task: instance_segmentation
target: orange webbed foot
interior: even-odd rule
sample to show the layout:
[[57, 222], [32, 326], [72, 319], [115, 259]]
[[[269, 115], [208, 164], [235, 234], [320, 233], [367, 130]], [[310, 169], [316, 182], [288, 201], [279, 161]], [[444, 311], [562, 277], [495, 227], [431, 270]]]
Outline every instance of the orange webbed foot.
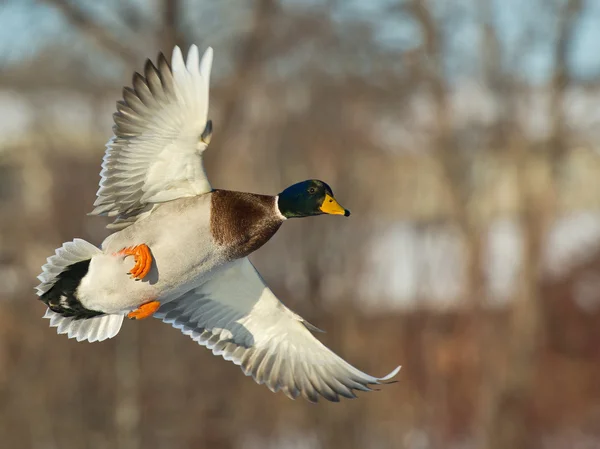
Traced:
[[135, 264], [129, 273], [133, 278], [142, 280], [147, 275], [151, 268], [153, 260], [149, 247], [145, 244], [141, 244], [136, 246], [125, 248], [118, 252], [117, 255], [130, 255], [134, 256]]
[[160, 301], [151, 301], [140, 306], [135, 310], [134, 310], [126, 316], [130, 319], [137, 320], [144, 319], [150, 317], [157, 311], [160, 306]]

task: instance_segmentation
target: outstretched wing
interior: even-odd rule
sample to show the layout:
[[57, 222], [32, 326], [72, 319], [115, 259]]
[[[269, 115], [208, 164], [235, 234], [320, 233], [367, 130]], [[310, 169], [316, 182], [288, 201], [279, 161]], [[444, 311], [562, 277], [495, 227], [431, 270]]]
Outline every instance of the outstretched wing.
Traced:
[[185, 62], [179, 47], [174, 48], [170, 67], [163, 54], [159, 54], [157, 67], [149, 60], [145, 63], [144, 74], [134, 73], [133, 88], [125, 87], [123, 91], [123, 100], [117, 103], [117, 111], [114, 115], [113, 137], [108, 142], [102, 166], [100, 186], [92, 215], [117, 216], [117, 222], [133, 222], [138, 214], [151, 209], [154, 204], [209, 192], [211, 188], [202, 165], [202, 153], [207, 147], [212, 129], [207, 117], [209, 102], [209, 79], [213, 56], [212, 48], [208, 48], [200, 61], [197, 46], [191, 45]]
[[273, 392], [281, 390], [293, 400], [300, 395], [312, 402], [317, 402], [319, 395], [331, 401], [338, 401], [340, 396], [355, 398], [353, 390], [370, 391], [369, 386], [384, 383], [396, 375], [400, 366], [383, 378], [374, 377], [360, 371], [335, 354], [314, 337], [309, 330], [315, 328], [281, 303], [266, 285], [249, 260], [245, 258], [236, 261], [198, 289], [194, 290], [171, 302], [164, 304], [154, 316], [173, 326], [222, 357], [240, 366], [245, 374], [253, 377], [258, 384], [266, 384]]

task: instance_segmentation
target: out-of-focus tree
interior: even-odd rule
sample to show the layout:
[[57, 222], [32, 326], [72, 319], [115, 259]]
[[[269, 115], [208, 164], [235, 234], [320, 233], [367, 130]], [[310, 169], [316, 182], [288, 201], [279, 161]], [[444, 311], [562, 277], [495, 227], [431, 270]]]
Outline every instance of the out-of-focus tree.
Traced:
[[[586, 137], [570, 125], [570, 94], [583, 83], [569, 66], [583, 18], [599, 12], [582, 0], [533, 1], [514, 17], [514, 40], [507, 39], [506, 8], [491, 0], [362, 2], [143, 0], [29, 0], [30, 10], [60, 25], [60, 30], [16, 63], [7, 64], [0, 73], [1, 101], [26, 109], [27, 125], [21, 138], [0, 145], [0, 300], [0, 348], [0, 436], [7, 447], [229, 448], [280, 447], [526, 448], [569, 437], [568, 428], [589, 436], [599, 394], [592, 381], [599, 375], [597, 311], [584, 313], [574, 305], [580, 273], [595, 273], [600, 253], [589, 250], [590, 262], [574, 266], [567, 277], [549, 279], [544, 264], [555, 223], [565, 214], [566, 180], [578, 154], [573, 145]], [[329, 217], [291, 221], [253, 258], [276, 293], [295, 310], [328, 333], [318, 337], [366, 371], [379, 372], [403, 362], [398, 384], [351, 402], [312, 406], [268, 392], [172, 329], [157, 322], [128, 323], [114, 342], [82, 346], [55, 334], [39, 316], [44, 312], [29, 289], [43, 259], [63, 241], [78, 235], [98, 243], [107, 235], [102, 219], [85, 217], [93, 200], [104, 143], [109, 136], [110, 116], [121, 87], [147, 56], [195, 43], [217, 49], [210, 108], [216, 131], [205, 161], [214, 187], [274, 193], [299, 179], [322, 178], [331, 184], [339, 200], [354, 212], [348, 221]], [[385, 238], [402, 226], [435, 248], [440, 236], [459, 243], [435, 264], [424, 255], [426, 245], [411, 244], [415, 276], [417, 300], [407, 308], [374, 293], [373, 271], [398, 248]], [[504, 305], [495, 306], [489, 292], [489, 239], [497, 220], [515, 222], [520, 242], [514, 287]], [[462, 265], [459, 293], [446, 308], [435, 307], [432, 294], [446, 267]], [[546, 81], [534, 81], [526, 69], [538, 47], [551, 48], [552, 68]], [[569, 210], [600, 208], [593, 196], [574, 195]], [[532, 114], [547, 122], [542, 139], [531, 135]], [[393, 284], [402, 273], [394, 266], [382, 283]], [[539, 96], [549, 100], [543, 111], [533, 105]], [[589, 164], [590, 180], [600, 169], [596, 161]]]

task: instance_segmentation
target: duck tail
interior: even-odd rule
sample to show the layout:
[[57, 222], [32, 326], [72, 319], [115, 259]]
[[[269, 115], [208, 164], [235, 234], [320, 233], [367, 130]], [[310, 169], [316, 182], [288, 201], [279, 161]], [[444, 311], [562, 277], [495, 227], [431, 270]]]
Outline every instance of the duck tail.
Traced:
[[50, 320], [50, 327], [56, 327], [59, 334], [68, 334], [69, 338], [75, 338], [79, 341], [86, 340], [92, 342], [114, 337], [120, 330], [124, 317], [123, 315], [108, 315], [101, 312], [86, 309], [77, 298], [76, 291], [82, 279], [87, 274], [91, 258], [98, 254], [103, 254], [101, 250], [92, 244], [82, 239], [75, 239], [71, 242], [67, 242], [55, 251], [55, 255], [49, 257], [46, 264], [42, 268], [42, 273], [37, 277], [41, 282], [36, 288], [38, 297], [49, 307], [43, 317]]

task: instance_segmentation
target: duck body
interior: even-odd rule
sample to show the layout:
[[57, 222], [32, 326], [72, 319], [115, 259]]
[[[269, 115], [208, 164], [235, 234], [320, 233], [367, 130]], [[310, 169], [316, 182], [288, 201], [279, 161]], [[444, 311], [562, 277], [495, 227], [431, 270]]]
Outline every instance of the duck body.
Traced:
[[[107, 237], [101, 245], [102, 253], [92, 257], [87, 272], [80, 282], [75, 295], [85, 309], [107, 313], [127, 312], [146, 302], [153, 300], [165, 303], [202, 284], [217, 270], [232, 261], [247, 256], [265, 244], [275, 233], [284, 221], [276, 206], [276, 197], [249, 193], [223, 190], [214, 190], [206, 194], [175, 200], [161, 204], [149, 215], [130, 226]], [[132, 282], [129, 273], [134, 264], [134, 258], [118, 254], [123, 248], [143, 244], [151, 248], [153, 265], [142, 281]]]
[[63, 243], [42, 267], [36, 294], [47, 307], [45, 317], [58, 332], [80, 341], [98, 342], [117, 336], [125, 318], [138, 319], [153, 317], [171, 325], [217, 355], [240, 366], [244, 373], [274, 391], [282, 391], [293, 400], [300, 395], [313, 403], [320, 397], [337, 402], [341, 397], [355, 398], [354, 391], [370, 391], [370, 385], [385, 384], [397, 374], [399, 367], [384, 377], [371, 376], [354, 367], [323, 345], [311, 332], [319, 330], [285, 306], [268, 287], [248, 257], [271, 238], [286, 219], [329, 214], [348, 217], [350, 213], [335, 200], [332, 189], [322, 181], [313, 179], [291, 185], [275, 196], [212, 189], [204, 170], [202, 159], [211, 139], [212, 123], [208, 118], [209, 78], [212, 65], [212, 48], [200, 58], [197, 46], [192, 46], [185, 60], [179, 48], [174, 48], [170, 64], [161, 53], [156, 66], [148, 59], [141, 74], [135, 73], [132, 87], [125, 87], [114, 117], [113, 137], [107, 142], [97, 195], [91, 215], [110, 216], [115, 220], [109, 227], [115, 231], [98, 246], [80, 239]]

